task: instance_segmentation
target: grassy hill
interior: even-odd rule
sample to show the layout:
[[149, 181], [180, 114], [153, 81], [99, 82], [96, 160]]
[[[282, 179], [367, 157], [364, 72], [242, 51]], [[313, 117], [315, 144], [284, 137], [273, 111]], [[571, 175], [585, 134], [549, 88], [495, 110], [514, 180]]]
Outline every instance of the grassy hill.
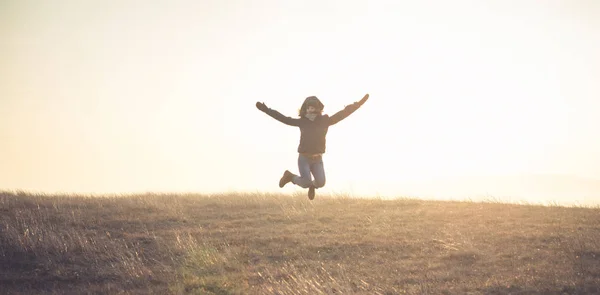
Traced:
[[33, 195], [25, 193], [0, 192], [0, 292], [10, 294], [84, 294], [91, 293], [116, 294], [480, 294], [600, 294], [600, 209], [534, 206], [488, 203], [423, 201], [411, 199], [389, 200], [318, 196], [312, 203], [303, 195], [292, 196], [251, 194], [219, 195], [149, 195], [95, 197], [85, 196]]

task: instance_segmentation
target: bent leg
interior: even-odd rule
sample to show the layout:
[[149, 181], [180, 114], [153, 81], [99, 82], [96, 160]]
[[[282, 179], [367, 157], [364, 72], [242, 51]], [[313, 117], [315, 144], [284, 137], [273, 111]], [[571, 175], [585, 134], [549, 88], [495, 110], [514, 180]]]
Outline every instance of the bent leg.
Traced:
[[325, 186], [326, 180], [323, 161], [322, 158], [317, 159], [319, 160], [315, 160], [315, 162], [311, 164], [310, 169], [314, 177], [313, 186], [316, 188], [320, 188], [324, 186]]
[[299, 155], [298, 160], [298, 166], [300, 174], [300, 176], [294, 176], [291, 182], [303, 188], [307, 188], [311, 186], [312, 182], [311, 171], [311, 164], [308, 158], [304, 157], [306, 156]]

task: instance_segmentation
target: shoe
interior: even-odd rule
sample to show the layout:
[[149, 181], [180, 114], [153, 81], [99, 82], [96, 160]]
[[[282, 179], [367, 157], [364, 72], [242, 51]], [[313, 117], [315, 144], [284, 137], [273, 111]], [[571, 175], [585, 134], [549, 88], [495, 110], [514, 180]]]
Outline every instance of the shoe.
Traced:
[[313, 200], [315, 196], [315, 188], [314, 186], [310, 186], [308, 192], [308, 196], [309, 200]]
[[294, 174], [287, 170], [286, 170], [281, 178], [279, 182], [279, 187], [282, 188], [293, 179]]

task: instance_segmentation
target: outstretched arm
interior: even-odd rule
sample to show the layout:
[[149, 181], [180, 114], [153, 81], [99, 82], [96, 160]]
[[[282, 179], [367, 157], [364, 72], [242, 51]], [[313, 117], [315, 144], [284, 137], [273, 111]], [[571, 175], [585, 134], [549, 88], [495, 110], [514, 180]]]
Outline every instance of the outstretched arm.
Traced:
[[345, 108], [331, 116], [330, 119], [329, 125], [333, 125], [344, 119], [354, 112], [368, 100], [370, 94], [366, 94], [361, 100], [352, 104], [345, 106]]
[[260, 111], [261, 111], [265, 113], [275, 119], [285, 124], [292, 126], [299, 126], [299, 123], [300, 119], [297, 119], [285, 116], [279, 112], [275, 110], [268, 108], [264, 103], [258, 102], [257, 101], [256, 106]]

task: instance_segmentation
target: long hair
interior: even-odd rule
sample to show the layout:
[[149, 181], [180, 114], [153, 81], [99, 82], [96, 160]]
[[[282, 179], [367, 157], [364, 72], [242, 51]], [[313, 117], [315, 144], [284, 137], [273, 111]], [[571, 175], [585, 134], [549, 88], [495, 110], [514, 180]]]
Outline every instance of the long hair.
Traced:
[[303, 117], [306, 115], [308, 106], [314, 106], [321, 113], [322, 113], [324, 108], [324, 104], [315, 96], [310, 96], [305, 99], [299, 111], [299, 117]]

